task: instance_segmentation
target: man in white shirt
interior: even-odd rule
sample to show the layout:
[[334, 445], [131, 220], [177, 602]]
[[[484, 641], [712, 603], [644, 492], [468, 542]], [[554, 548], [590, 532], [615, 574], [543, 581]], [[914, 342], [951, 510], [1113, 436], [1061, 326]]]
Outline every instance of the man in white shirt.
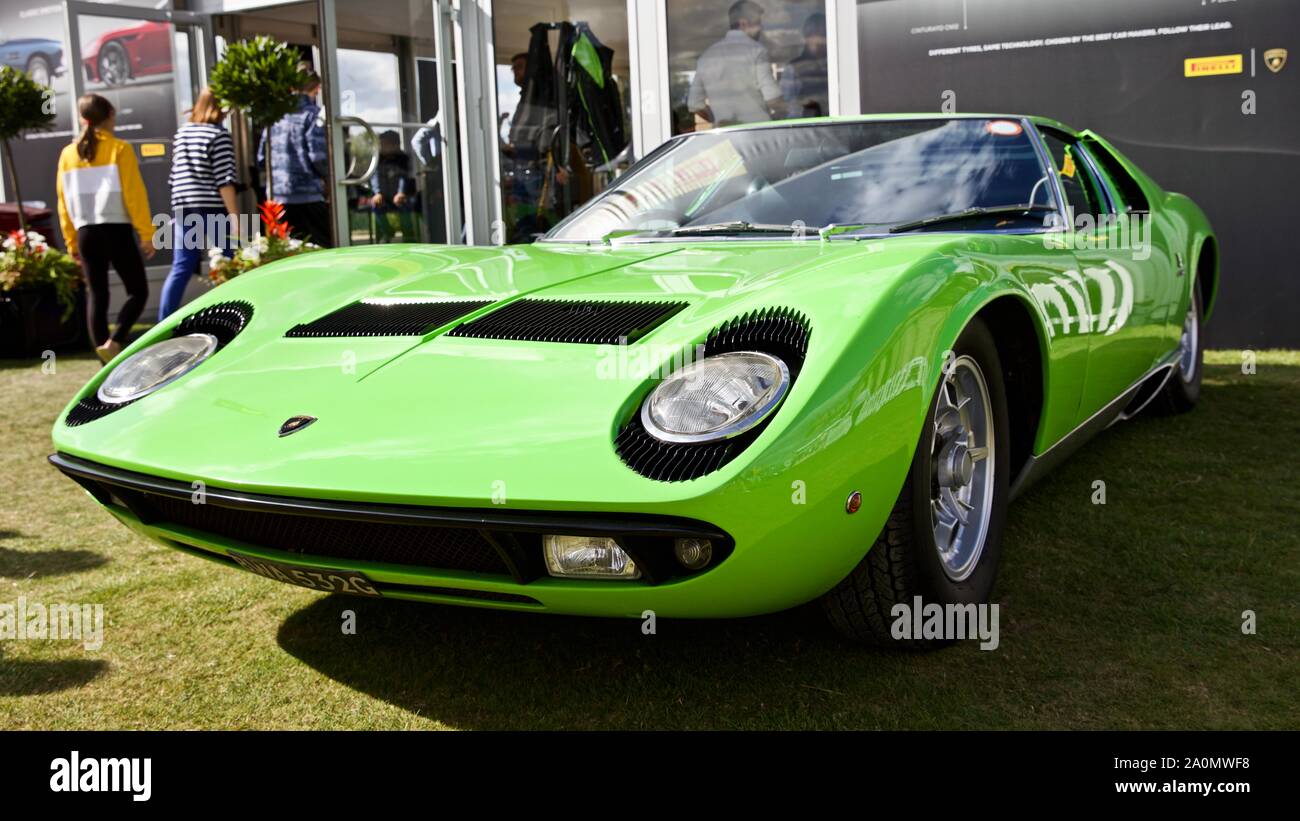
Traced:
[[766, 48], [758, 41], [762, 31], [763, 8], [751, 0], [738, 0], [729, 9], [730, 29], [723, 38], [706, 49], [698, 59], [696, 72], [689, 91], [688, 106], [690, 111], [716, 126], [764, 121], [784, 116], [784, 103], [781, 91], [773, 76], [771, 59]]

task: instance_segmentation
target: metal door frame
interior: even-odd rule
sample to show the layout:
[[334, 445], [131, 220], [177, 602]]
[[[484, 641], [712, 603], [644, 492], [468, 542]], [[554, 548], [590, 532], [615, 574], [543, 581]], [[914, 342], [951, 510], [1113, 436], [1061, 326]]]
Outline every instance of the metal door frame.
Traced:
[[[81, 0], [65, 0], [64, 23], [69, 78], [72, 104], [85, 93], [85, 78], [82, 57], [79, 16], [86, 16], [168, 23], [178, 27], [189, 27], [198, 31], [200, 36], [193, 39], [200, 53], [197, 58], [191, 50], [191, 80], [199, 87], [204, 86], [215, 60], [215, 45], [210, 14], [166, 9], [155, 9]], [[179, 115], [180, 99], [176, 92], [175, 69], [173, 64], [173, 89]], [[75, 133], [77, 129], [77, 116], [72, 112], [72, 127]]]

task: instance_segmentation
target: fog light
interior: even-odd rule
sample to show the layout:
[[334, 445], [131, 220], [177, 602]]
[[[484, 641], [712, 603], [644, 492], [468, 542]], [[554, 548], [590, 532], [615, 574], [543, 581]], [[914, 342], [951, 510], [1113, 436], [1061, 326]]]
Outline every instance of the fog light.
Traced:
[[690, 570], [699, 570], [707, 566], [712, 558], [712, 545], [708, 539], [694, 538], [679, 538], [675, 540], [674, 552], [677, 559], [682, 566]]
[[635, 563], [627, 553], [618, 546], [614, 539], [605, 537], [546, 535], [544, 539], [544, 550], [547, 569], [552, 576], [563, 577], [626, 579], [638, 579], [641, 574]]

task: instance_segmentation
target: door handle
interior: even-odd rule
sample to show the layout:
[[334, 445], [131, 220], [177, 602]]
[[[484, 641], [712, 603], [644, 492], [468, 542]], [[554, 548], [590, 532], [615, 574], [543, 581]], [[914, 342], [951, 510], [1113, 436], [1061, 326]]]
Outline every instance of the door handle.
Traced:
[[343, 130], [350, 125], [356, 125], [361, 127], [367, 132], [376, 148], [365, 171], [359, 175], [353, 175], [354, 169], [357, 159], [355, 154], [352, 158], [350, 166], [342, 179], [338, 180], [339, 185], [356, 185], [366, 183], [376, 171], [379, 158], [377, 135], [371, 126], [363, 119], [353, 116], [340, 116], [334, 120]]

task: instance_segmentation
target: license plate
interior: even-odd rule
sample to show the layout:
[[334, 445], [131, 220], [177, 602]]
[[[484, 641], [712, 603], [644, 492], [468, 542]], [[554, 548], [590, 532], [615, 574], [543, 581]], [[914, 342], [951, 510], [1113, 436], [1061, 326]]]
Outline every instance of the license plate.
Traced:
[[378, 597], [382, 595], [365, 575], [358, 572], [310, 567], [265, 560], [230, 552], [229, 556], [243, 569], [270, 579], [319, 591]]

